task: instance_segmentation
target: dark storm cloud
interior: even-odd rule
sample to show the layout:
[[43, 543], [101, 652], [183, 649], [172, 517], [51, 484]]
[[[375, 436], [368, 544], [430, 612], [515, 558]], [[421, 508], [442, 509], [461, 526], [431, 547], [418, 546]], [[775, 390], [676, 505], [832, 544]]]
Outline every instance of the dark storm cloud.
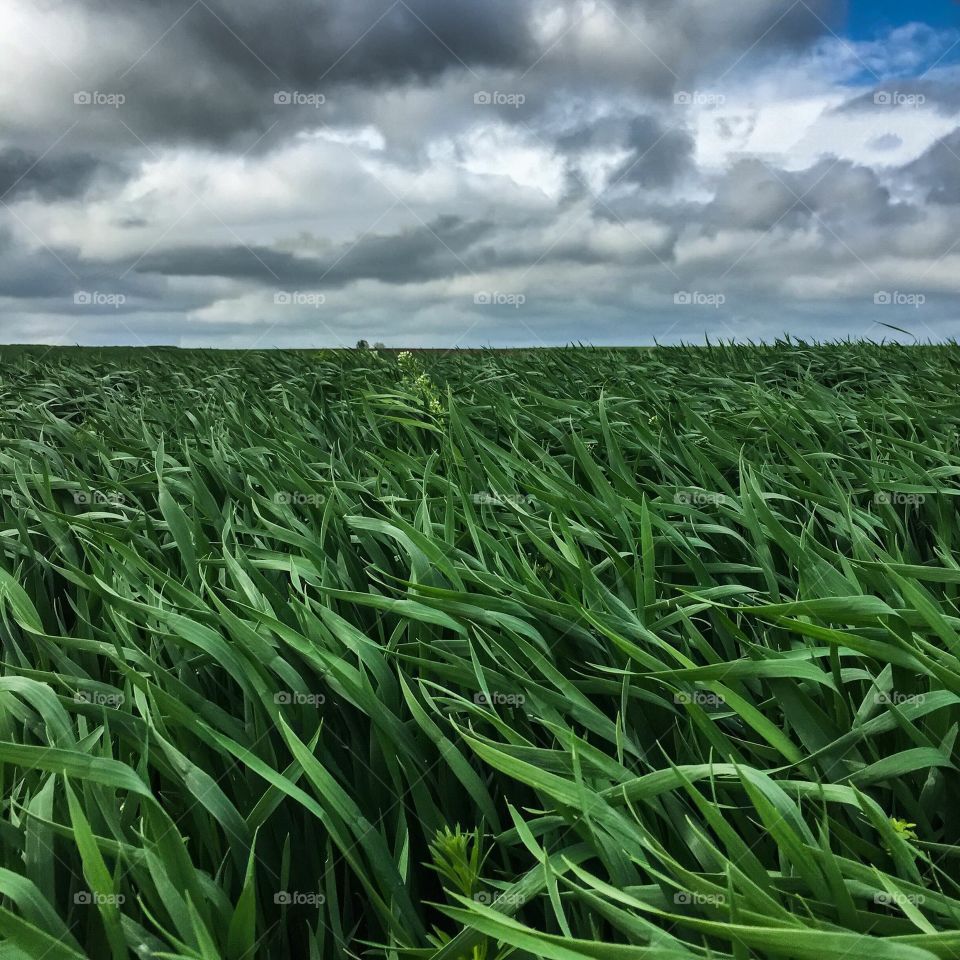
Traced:
[[14, 244], [9, 235], [0, 230], [0, 298], [27, 299], [59, 298], [61, 309], [65, 308], [77, 285], [74, 268], [63, 262], [51, 251], [41, 249], [34, 252], [23, 251]]
[[149, 254], [138, 263], [137, 272], [179, 276], [210, 276], [253, 281], [265, 284], [298, 286], [321, 285], [326, 288], [337, 288], [361, 279], [372, 279], [391, 284], [414, 283], [471, 272], [464, 255], [473, 244], [493, 230], [491, 222], [467, 222], [455, 217], [440, 217], [431, 224], [391, 236], [370, 235], [353, 244], [344, 244], [327, 256], [314, 258], [301, 256], [273, 248], [236, 245], [217, 247], [190, 247]]
[[[207, 61], [259, 83], [265, 75], [308, 86], [326, 78], [333, 84], [347, 82], [370, 86], [428, 80], [450, 68], [531, 67], [540, 52], [530, 28], [533, 14], [562, 9], [575, 18], [582, 12], [575, 0], [558, 0], [551, 8], [528, 0], [358, 0], [318, 3], [314, 0], [287, 0], [283, 5], [265, 4], [256, 0], [204, 0], [192, 7], [188, 0], [145, 0], [133, 6], [128, 0], [83, 0], [83, 7], [121, 17], [140, 19], [147, 39], [168, 45], [186, 41], [205, 56]], [[684, 35], [689, 49], [738, 54], [808, 44], [841, 20], [845, 3], [838, 0], [810, 0], [787, 7], [779, 0], [749, 0], [734, 9], [705, 0], [605, 0], [620, 18], [632, 19], [638, 15], [655, 30]]]
[[[34, 311], [83, 315], [96, 309], [96, 303], [77, 302], [77, 294], [88, 294], [91, 301], [98, 297], [123, 297], [118, 312], [134, 312], [162, 302], [167, 310], [195, 309], [210, 302], [210, 290], [173, 290], [165, 277], [141, 276], [126, 268], [130, 266], [86, 262], [76, 250], [41, 247], [31, 250], [16, 242], [9, 231], [0, 229], [0, 299], [20, 301]], [[0, 340], [4, 332], [3, 319], [0, 313]]]
[[331, 85], [346, 82], [370, 86], [428, 79], [452, 67], [516, 64], [533, 50], [527, 26], [527, 4], [504, 0], [352, 0], [348, 3], [318, 3], [313, 0], [289, 0], [281, 5], [263, 3], [258, 0], [204, 0], [193, 8], [187, 0], [149, 0], [133, 7], [128, 0], [87, 0], [83, 6], [124, 17], [136, 16], [157, 38], [186, 11], [190, 10], [161, 43], [187, 43], [213, 66], [225, 69], [236, 79], [244, 78], [256, 85], [268, 78], [308, 86], [327, 79]]
[[[782, 0], [750, 0], [731, 8], [704, 0], [604, 0], [590, 10], [575, 0], [559, 0], [551, 6], [526, 0], [360, 0], [318, 3], [314, 0], [289, 0], [280, 6], [249, 0], [152, 0], [84, 0], [80, 5], [96, 17], [96, 29], [109, 29], [113, 23], [131, 37], [120, 60], [93, 58], [80, 74], [89, 88], [123, 93], [127, 98], [121, 116], [142, 139], [230, 145], [275, 126], [277, 135], [322, 123], [365, 122], [374, 110], [376, 92], [437, 84], [446, 75], [458, 76], [475, 89], [517, 89], [528, 96], [523, 110], [503, 114], [506, 121], [516, 121], [548, 108], [558, 94], [588, 98], [602, 91], [623, 91], [626, 76], [634, 94], [668, 101], [677, 89], [688, 88], [705, 72], [729, 68], [821, 37], [841, 6], [836, 0], [810, 0], [785, 9]], [[610, 45], [585, 43], [577, 26], [613, 18], [619, 37]], [[280, 91], [325, 95], [324, 109], [276, 107], [272, 96]], [[536, 25], [544, 13], [564, 16], [559, 35], [538, 33]]]
[[[274, 5], [248, 0], [206, 0], [191, 7], [187, 1], [159, 0], [133, 5], [127, 0], [89, 0], [83, 6], [105, 17], [116, 17], [136, 28], [138, 42], [129, 48], [129, 64], [116, 75], [99, 72], [96, 63], [91, 64], [90, 86], [125, 94], [123, 113], [139, 136], [149, 139], [170, 139], [224, 144], [245, 131], [266, 129], [272, 124], [295, 129], [341, 116], [348, 101], [360, 110], [357, 97], [333, 94], [344, 87], [379, 89], [432, 81], [450, 69], [458, 71], [529, 64], [537, 57], [527, 27], [527, 5], [509, 0], [355, 0], [348, 3], [318, 3], [300, 0]], [[275, 93], [323, 94], [327, 99], [324, 111], [274, 103]]]
[[[513, 231], [521, 225], [499, 228], [489, 221], [467, 221], [454, 217], [441, 217], [427, 226], [392, 235], [369, 236], [354, 244], [343, 244], [324, 256], [310, 257], [274, 248], [237, 245], [181, 248], [146, 255], [136, 266], [138, 273], [180, 277], [217, 277], [288, 289], [339, 289], [365, 279], [400, 286], [518, 267], [556, 263], [596, 266], [616, 262], [648, 263], [672, 258], [675, 234], [650, 244], [639, 262], [634, 253], [623, 257], [593, 247], [586, 233], [573, 233], [555, 243], [527, 241]], [[526, 227], [550, 231], [554, 224], [552, 215], [546, 214], [538, 221], [528, 220]]]
[[[44, 102], [19, 98], [3, 117], [7, 141], [26, 150], [43, 149], [74, 121], [80, 122], [70, 136], [90, 148], [129, 149], [143, 144], [191, 143], [240, 150], [256, 145], [256, 137], [271, 129], [273, 136], [256, 146], [260, 151], [300, 130], [325, 124], [368, 122], [382, 92], [438, 84], [447, 73], [465, 76], [474, 89], [481, 88], [480, 74], [528, 67], [539, 56], [529, 28], [530, 2], [457, 0], [290, 0], [277, 6], [253, 0], [63, 0], [50, 12], [53, 29], [76, 33], [76, 48], [65, 57], [47, 58], [42, 44], [36, 46], [39, 70], [32, 86], [44, 90]], [[276, 93], [322, 94], [327, 100], [322, 110], [274, 103]], [[78, 92], [123, 96], [119, 109], [73, 103]]]
[[[78, 197], [85, 193], [98, 174], [105, 171], [101, 161], [88, 154], [55, 154], [45, 157], [35, 153], [11, 147], [6, 149], [0, 149], [0, 197], [8, 202], [27, 196], [34, 196], [46, 201], [52, 201]], [[109, 168], [110, 174], [116, 174], [116, 170]]]
[[[270, 65], [272, 60], [281, 66], [277, 72], [300, 84], [310, 85], [328, 78], [333, 85], [346, 82], [369, 86], [428, 80], [451, 68], [507, 66], [521, 62], [531, 55], [533, 48], [527, 27], [524, 5], [513, 0], [405, 0], [398, 4], [382, 0], [353, 0], [352, 4], [330, 5], [323, 15], [315, 4], [299, 3], [295, 24], [276, 16], [275, 9], [258, 4], [222, 4], [222, 18], [238, 18], [238, 32], [254, 37], [260, 56]], [[205, 49], [228, 56], [231, 48], [219, 23], [208, 23], [203, 39]], [[298, 32], [304, 39], [302, 45], [291, 40]], [[233, 45], [234, 63], [243, 63]]]

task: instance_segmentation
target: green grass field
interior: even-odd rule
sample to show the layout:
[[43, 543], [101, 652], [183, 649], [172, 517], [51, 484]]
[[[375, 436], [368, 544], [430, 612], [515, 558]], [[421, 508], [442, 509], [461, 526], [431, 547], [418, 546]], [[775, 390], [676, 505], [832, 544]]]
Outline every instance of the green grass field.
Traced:
[[384, 958], [606, 960], [793, 957], [814, 960], [927, 960], [960, 956], [960, 813], [956, 742], [960, 717], [960, 347], [788, 345], [474, 354], [13, 350], [0, 350], [0, 643], [0, 960], [160, 958]]

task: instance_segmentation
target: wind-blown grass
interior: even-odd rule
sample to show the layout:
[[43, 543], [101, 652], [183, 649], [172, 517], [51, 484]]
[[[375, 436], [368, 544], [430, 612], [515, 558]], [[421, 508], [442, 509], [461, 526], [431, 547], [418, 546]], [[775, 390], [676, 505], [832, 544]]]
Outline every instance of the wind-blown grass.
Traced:
[[957, 735], [960, 716], [959, 348], [790, 345], [768, 348], [581, 350], [397, 358], [373, 353], [11, 352], [0, 359], [0, 637], [3, 665], [0, 681], [0, 958], [308, 958], [360, 956], [590, 960], [780, 957], [918, 960], [960, 956]]

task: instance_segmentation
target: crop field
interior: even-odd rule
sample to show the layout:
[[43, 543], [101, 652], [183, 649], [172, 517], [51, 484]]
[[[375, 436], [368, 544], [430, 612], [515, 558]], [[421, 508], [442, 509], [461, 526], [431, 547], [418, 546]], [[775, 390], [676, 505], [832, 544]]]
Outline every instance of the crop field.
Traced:
[[0, 960], [383, 958], [387, 960], [747, 960], [753, 958], [908, 960], [960, 957], [960, 515], [960, 347], [783, 344], [777, 346], [453, 353], [0, 349]]

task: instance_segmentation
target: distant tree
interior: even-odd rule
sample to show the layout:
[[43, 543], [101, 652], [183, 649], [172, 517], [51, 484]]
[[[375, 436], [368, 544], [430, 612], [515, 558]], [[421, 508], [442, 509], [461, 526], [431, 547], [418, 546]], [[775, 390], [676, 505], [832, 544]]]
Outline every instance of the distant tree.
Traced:
[[363, 339], [358, 340], [356, 345], [356, 349], [361, 350], [365, 350], [369, 349], [369, 342]]
[[386, 345], [382, 342], [374, 342], [373, 350], [379, 350], [386, 349]]

